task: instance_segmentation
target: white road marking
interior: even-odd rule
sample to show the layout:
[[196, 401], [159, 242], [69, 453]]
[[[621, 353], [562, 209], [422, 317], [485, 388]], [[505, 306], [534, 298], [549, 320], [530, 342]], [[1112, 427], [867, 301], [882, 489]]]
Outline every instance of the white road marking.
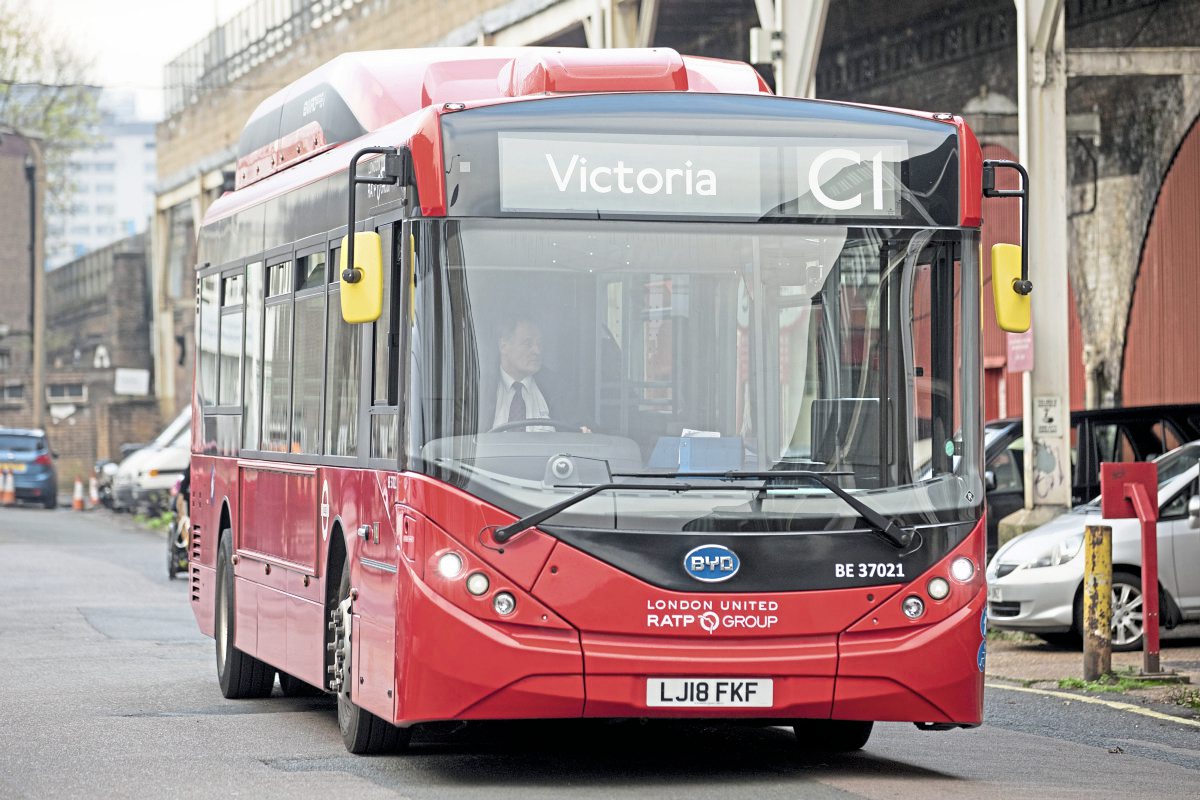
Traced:
[[993, 683], [985, 683], [986, 688], [1023, 692], [1104, 706], [1117, 710], [1125, 711], [1156, 719], [1168, 721], [1200, 729], [1200, 720], [1185, 718], [1159, 712], [1136, 705], [1117, 701], [1113, 701], [1065, 692]]

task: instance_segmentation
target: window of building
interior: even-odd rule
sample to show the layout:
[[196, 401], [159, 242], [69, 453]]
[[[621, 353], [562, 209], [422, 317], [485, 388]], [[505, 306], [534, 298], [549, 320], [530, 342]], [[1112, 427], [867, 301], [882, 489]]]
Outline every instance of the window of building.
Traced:
[[81, 382], [68, 382], [62, 383], [49, 384], [46, 389], [46, 397], [48, 402], [55, 403], [85, 402], [87, 398], [86, 386]]
[[110, 183], [99, 183], [94, 186], [95, 194], [110, 195], [115, 193], [115, 186]]
[[0, 401], [10, 404], [17, 403], [22, 403], [24, 399], [24, 386], [19, 383], [6, 383], [0, 390]]
[[7, 349], [0, 349], [0, 371], [6, 371], [11, 369], [11, 351]]

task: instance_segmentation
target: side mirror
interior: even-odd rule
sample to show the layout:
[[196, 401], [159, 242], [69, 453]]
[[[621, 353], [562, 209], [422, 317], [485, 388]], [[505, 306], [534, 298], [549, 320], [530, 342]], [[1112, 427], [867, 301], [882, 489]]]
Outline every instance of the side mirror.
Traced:
[[992, 470], [985, 470], [984, 477], [986, 491], [993, 491], [996, 489], [997, 483], [995, 472]]
[[1188, 527], [1194, 529], [1200, 529], [1200, 495], [1195, 495], [1190, 498], [1188, 502], [1187, 509]]
[[[382, 313], [383, 287], [382, 241], [380, 235], [374, 232], [354, 232], [354, 264], [348, 264], [348, 237], [342, 238], [340, 273], [340, 300], [343, 319], [348, 323], [366, 323], [378, 320]], [[352, 281], [346, 279], [352, 276], [357, 279]]]
[[994, 245], [991, 252], [992, 274], [992, 284], [996, 317], [999, 327], [1006, 332], [1022, 333], [1028, 331], [1031, 323], [1031, 299], [1028, 293], [1022, 294], [1017, 291], [1017, 284], [1021, 279], [1021, 246], [999, 243]]

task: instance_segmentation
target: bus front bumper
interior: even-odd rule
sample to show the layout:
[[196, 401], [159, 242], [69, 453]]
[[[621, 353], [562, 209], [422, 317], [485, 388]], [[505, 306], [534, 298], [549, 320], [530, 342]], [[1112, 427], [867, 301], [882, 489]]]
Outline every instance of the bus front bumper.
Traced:
[[[984, 593], [951, 615], [935, 623], [899, 630], [863, 631], [856, 625], [841, 634], [779, 637], [712, 638], [615, 635], [503, 625], [477, 619], [417, 581], [405, 625], [411, 630], [438, 632], [403, 643], [402, 628], [397, 630], [396, 690], [392, 721], [400, 725], [437, 720], [592, 718], [735, 718], [766, 720], [805, 718], [912, 721], [941, 727], [978, 725], [981, 721], [985, 646], [980, 624]], [[773, 697], [770, 705], [650, 705], [649, 683], [657, 679], [768, 679]]]

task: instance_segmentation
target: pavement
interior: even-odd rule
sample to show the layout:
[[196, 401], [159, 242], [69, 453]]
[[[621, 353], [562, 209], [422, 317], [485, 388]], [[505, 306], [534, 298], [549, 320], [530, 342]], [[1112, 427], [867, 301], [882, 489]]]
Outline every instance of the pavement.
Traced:
[[[1063, 691], [1135, 703], [1181, 718], [1200, 720], [1200, 674], [1200, 625], [1190, 625], [1162, 631], [1160, 649], [1160, 665], [1162, 672], [1175, 672], [1183, 682], [1176, 685], [1148, 686], [1119, 690], [1114, 685], [1101, 692], [1083, 690], [1061, 684], [1065, 679], [1083, 680], [1083, 659], [1081, 650], [1049, 644], [1032, 635], [993, 631], [989, 638], [987, 664], [988, 679], [1040, 690]], [[1135, 678], [1142, 672], [1143, 652], [1112, 653], [1112, 670], [1119, 677]]]

